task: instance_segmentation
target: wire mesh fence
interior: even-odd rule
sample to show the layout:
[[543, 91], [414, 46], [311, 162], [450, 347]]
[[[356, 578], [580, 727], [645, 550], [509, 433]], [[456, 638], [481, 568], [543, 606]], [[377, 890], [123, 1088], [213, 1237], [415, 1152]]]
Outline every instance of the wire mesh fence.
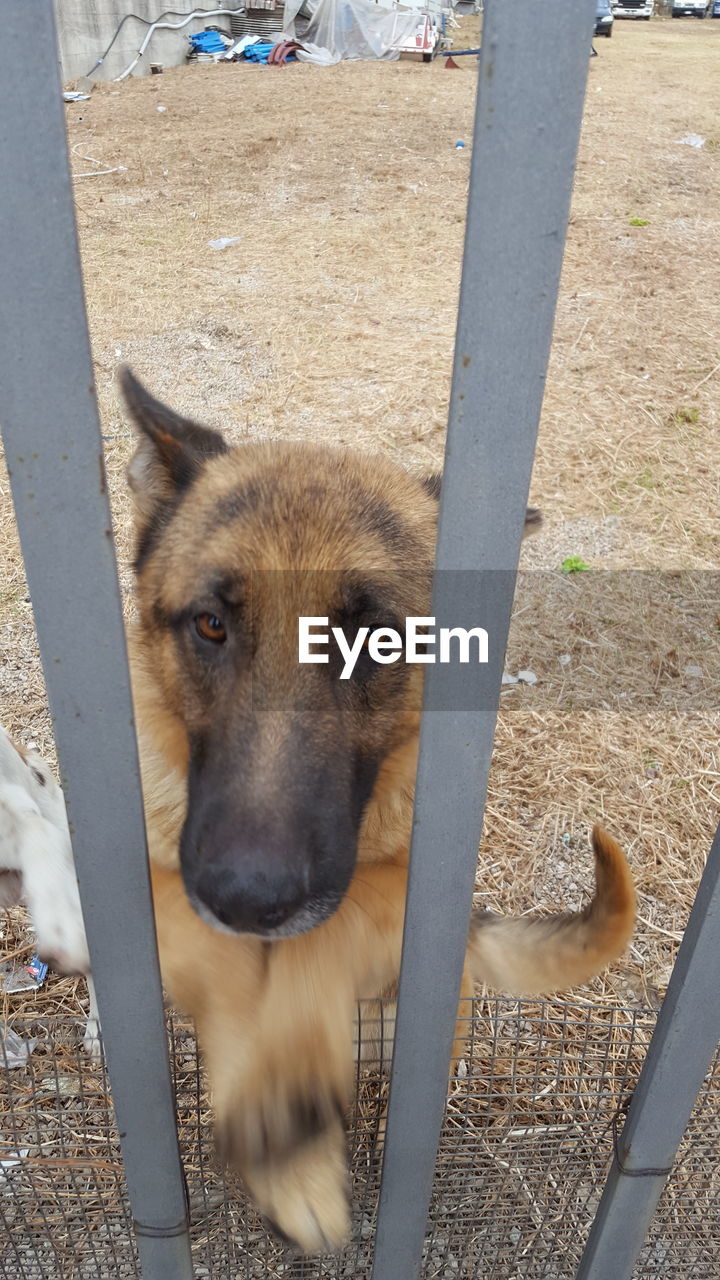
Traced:
[[[613, 1129], [634, 1087], [655, 1023], [655, 1013], [641, 1009], [604, 1008], [580, 1003], [477, 1000], [467, 1021], [467, 1046], [463, 1057], [453, 1063], [424, 1254], [422, 1280], [571, 1280], [613, 1155]], [[88, 1280], [139, 1276], [117, 1132], [103, 1063], [90, 1062], [81, 1048], [83, 1024], [73, 1019], [15, 1019], [13, 1031], [35, 1045], [23, 1064], [0, 1072], [0, 1275], [5, 1280]], [[211, 1107], [190, 1022], [170, 1015], [168, 1026], [180, 1138], [191, 1214], [195, 1276], [223, 1280], [273, 1276], [294, 1280], [364, 1280], [370, 1273], [382, 1154], [381, 1138], [388, 1087], [392, 1011], [373, 1004], [360, 1011], [355, 1100], [349, 1117], [348, 1140], [353, 1191], [353, 1241], [343, 1255], [298, 1261], [270, 1236], [233, 1177], [222, 1170], [214, 1152]], [[720, 1138], [720, 1057], [715, 1057], [635, 1275], [670, 1280], [712, 1280], [720, 1247], [720, 1174], [716, 1155]]]

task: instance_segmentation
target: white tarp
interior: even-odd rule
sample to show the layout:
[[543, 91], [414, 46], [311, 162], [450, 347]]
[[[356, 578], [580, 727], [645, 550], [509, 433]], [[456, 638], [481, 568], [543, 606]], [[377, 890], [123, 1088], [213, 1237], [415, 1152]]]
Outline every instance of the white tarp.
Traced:
[[[329, 63], [344, 60], [397, 60], [402, 45], [413, 39], [418, 25], [418, 13], [414, 10], [386, 10], [372, 0], [286, 0], [283, 34], [292, 39], [301, 39], [304, 45], [313, 46], [309, 60]], [[309, 15], [309, 22], [301, 37], [296, 32], [295, 19], [302, 8], [304, 15]], [[301, 50], [297, 56], [302, 60], [303, 56]]]

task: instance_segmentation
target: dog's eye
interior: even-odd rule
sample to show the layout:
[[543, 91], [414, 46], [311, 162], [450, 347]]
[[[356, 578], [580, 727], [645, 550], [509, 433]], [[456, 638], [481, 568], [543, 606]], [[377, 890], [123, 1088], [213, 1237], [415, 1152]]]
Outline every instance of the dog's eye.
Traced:
[[202, 639], [217, 644], [222, 644], [226, 639], [226, 631], [224, 625], [216, 615], [208, 613], [203, 613], [196, 616], [194, 620], [197, 633]]

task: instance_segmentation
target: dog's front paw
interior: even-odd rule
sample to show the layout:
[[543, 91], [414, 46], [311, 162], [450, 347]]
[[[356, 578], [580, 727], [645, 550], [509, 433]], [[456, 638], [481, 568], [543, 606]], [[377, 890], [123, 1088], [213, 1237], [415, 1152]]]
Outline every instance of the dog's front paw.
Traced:
[[243, 1167], [242, 1173], [248, 1190], [275, 1233], [303, 1254], [321, 1254], [334, 1252], [342, 1248], [350, 1239], [350, 1208], [344, 1127], [337, 1121], [320, 1135], [298, 1147], [283, 1159]]
[[349, 1239], [350, 1219], [345, 1136], [341, 1096], [326, 1082], [307, 1083], [302, 1091], [283, 1089], [280, 1080], [273, 1081], [268, 1063], [268, 1076], [263, 1090], [253, 1090], [247, 1081], [239, 1104], [222, 1106], [217, 1115], [217, 1138], [220, 1154], [239, 1171], [258, 1208], [279, 1235], [303, 1253], [327, 1253], [341, 1248]]
[[84, 1051], [93, 1063], [100, 1063], [102, 1060], [102, 1047], [101, 1043], [99, 1022], [97, 1018], [91, 1016], [88, 1019], [85, 1028], [82, 1042]]
[[36, 946], [38, 954], [56, 973], [66, 975], [76, 974], [87, 975], [90, 967], [89, 955], [82, 918], [78, 910], [74, 912], [72, 899], [64, 900], [59, 894], [54, 901], [55, 915], [46, 903], [38, 906], [29, 893], [26, 897], [36, 935]]
[[278, 1081], [276, 1089], [272, 1087], [272, 1079], [269, 1071], [268, 1087], [259, 1092], [248, 1089], [242, 1110], [234, 1113], [231, 1119], [219, 1124], [218, 1145], [229, 1162], [241, 1167], [257, 1167], [282, 1162], [332, 1129], [343, 1125], [344, 1106], [340, 1094], [325, 1082], [308, 1085], [303, 1089], [284, 1091]]

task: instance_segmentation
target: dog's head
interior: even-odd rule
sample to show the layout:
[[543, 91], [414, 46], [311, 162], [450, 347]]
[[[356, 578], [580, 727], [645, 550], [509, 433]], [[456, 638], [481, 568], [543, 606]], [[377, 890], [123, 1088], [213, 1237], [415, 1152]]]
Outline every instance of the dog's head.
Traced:
[[353, 873], [362, 818], [385, 762], [416, 739], [423, 669], [400, 661], [380, 665], [362, 650], [349, 680], [340, 678], [344, 663], [336, 643], [325, 646], [326, 662], [299, 662], [299, 618], [326, 619], [352, 643], [360, 627], [389, 627], [403, 634], [406, 617], [428, 613], [439, 485], [417, 478], [385, 459], [303, 444], [264, 441], [230, 448], [219, 433], [185, 420], [152, 398], [127, 370], [121, 377], [125, 398], [139, 432], [139, 444], [128, 473], [137, 508], [136, 570], [144, 657], [187, 756], [187, 813], [180, 844], [180, 864], [188, 895], [198, 912], [216, 927], [273, 938], [294, 935], [324, 921], [341, 902]]

